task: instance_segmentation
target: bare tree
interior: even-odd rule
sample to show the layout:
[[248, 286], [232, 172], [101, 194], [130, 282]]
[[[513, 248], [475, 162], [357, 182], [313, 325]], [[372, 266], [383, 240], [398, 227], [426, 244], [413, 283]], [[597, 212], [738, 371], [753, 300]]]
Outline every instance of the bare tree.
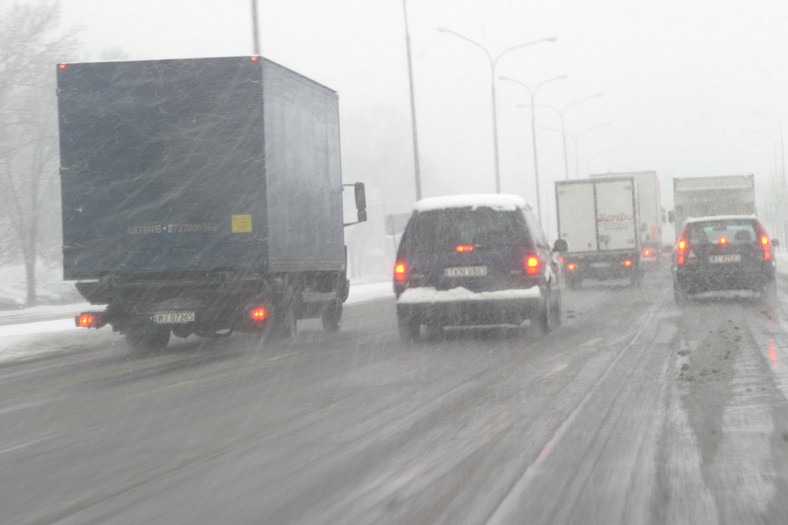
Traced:
[[59, 32], [59, 12], [57, 6], [49, 1], [32, 4], [0, 7], [0, 187], [0, 224], [9, 229], [6, 244], [17, 244], [6, 251], [6, 255], [20, 254], [23, 259], [27, 285], [26, 304], [36, 303], [36, 264], [42, 240], [50, 243], [60, 238], [60, 232], [51, 227], [44, 231], [39, 227], [43, 222], [51, 225], [60, 223], [52, 220], [51, 214], [59, 214], [59, 203], [57, 199], [58, 167], [57, 115], [55, 91], [55, 65], [76, 47], [72, 37]]

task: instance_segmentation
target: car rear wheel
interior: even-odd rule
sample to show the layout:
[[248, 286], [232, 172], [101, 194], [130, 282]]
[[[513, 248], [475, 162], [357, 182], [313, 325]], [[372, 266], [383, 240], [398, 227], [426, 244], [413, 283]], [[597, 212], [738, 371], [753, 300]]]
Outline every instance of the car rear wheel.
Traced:
[[674, 282], [673, 290], [674, 294], [674, 302], [679, 306], [683, 306], [688, 304], [689, 300], [687, 292], [681, 288], [678, 284]]
[[775, 281], [770, 281], [764, 285], [760, 292], [760, 297], [761, 301], [767, 305], [775, 305], [777, 298], [777, 287]]

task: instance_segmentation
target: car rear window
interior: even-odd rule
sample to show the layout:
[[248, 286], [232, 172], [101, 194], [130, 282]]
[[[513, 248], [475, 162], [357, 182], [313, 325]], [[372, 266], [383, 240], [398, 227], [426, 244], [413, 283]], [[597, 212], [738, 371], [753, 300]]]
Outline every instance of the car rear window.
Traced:
[[720, 240], [724, 238], [726, 243], [735, 244], [755, 243], [758, 238], [758, 229], [756, 224], [752, 221], [719, 221], [717, 222], [708, 222], [689, 224], [688, 231], [689, 242], [694, 245], [713, 244], [720, 244]]
[[414, 214], [407, 227], [401, 242], [402, 249], [409, 253], [444, 251], [453, 251], [457, 245], [471, 245], [478, 249], [488, 249], [526, 247], [533, 245], [522, 214], [518, 211], [504, 211], [481, 207], [482, 208], [454, 208], [421, 212]]

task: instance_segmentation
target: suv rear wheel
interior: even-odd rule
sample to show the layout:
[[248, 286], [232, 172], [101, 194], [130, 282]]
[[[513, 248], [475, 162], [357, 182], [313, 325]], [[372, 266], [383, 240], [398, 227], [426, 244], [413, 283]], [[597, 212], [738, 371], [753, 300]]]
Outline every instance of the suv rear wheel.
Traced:
[[532, 323], [540, 334], [545, 335], [560, 325], [560, 296], [554, 299], [552, 291], [548, 288], [546, 292], [543, 307], [534, 319], [532, 319]]
[[411, 342], [419, 339], [421, 325], [420, 320], [407, 314], [398, 314], [398, 329], [400, 337], [403, 342]]

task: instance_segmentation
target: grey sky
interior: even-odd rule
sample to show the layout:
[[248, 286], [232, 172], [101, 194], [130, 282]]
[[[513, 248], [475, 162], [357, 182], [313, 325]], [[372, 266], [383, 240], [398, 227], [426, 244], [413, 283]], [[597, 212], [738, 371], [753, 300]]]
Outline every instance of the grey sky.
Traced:
[[[567, 133], [575, 134], [608, 121], [610, 125], [580, 137], [580, 172], [657, 170], [668, 202], [671, 177], [755, 172], [760, 194], [765, 192], [779, 167], [778, 118], [788, 126], [788, 70], [782, 66], [782, 53], [787, 47], [788, 4], [778, 0], [675, 0], [527, 1], [505, 0], [409, 0], [424, 196], [494, 190], [490, 105], [490, 70], [482, 50], [454, 36], [436, 31], [442, 25], [481, 43], [494, 54], [508, 47], [552, 35], [559, 40], [511, 52], [500, 61], [496, 74], [514, 77], [531, 86], [561, 74], [569, 78], [547, 84], [538, 91], [536, 103], [562, 107], [576, 99], [599, 92], [605, 95], [571, 107], [565, 119]], [[413, 200], [407, 79], [401, 0], [258, 0], [263, 55], [338, 90], [343, 114], [343, 145], [346, 154], [356, 144], [387, 148], [384, 164], [344, 158], [346, 180], [370, 179], [389, 196], [391, 210], [407, 209]], [[132, 59], [251, 54], [250, 0], [139, 0], [121, 3], [102, 0], [61, 0], [66, 23], [85, 26], [81, 37], [96, 59], [101, 48], [120, 48]], [[502, 191], [522, 194], [529, 202], [535, 202], [529, 108], [517, 108], [529, 99], [523, 87], [499, 80], [498, 89]], [[552, 181], [564, 178], [564, 164], [560, 133], [538, 129], [541, 188], [552, 211]], [[537, 126], [559, 128], [554, 111], [537, 109]], [[574, 176], [573, 144], [570, 138], [570, 167]], [[777, 118], [753, 115], [757, 109]]]

